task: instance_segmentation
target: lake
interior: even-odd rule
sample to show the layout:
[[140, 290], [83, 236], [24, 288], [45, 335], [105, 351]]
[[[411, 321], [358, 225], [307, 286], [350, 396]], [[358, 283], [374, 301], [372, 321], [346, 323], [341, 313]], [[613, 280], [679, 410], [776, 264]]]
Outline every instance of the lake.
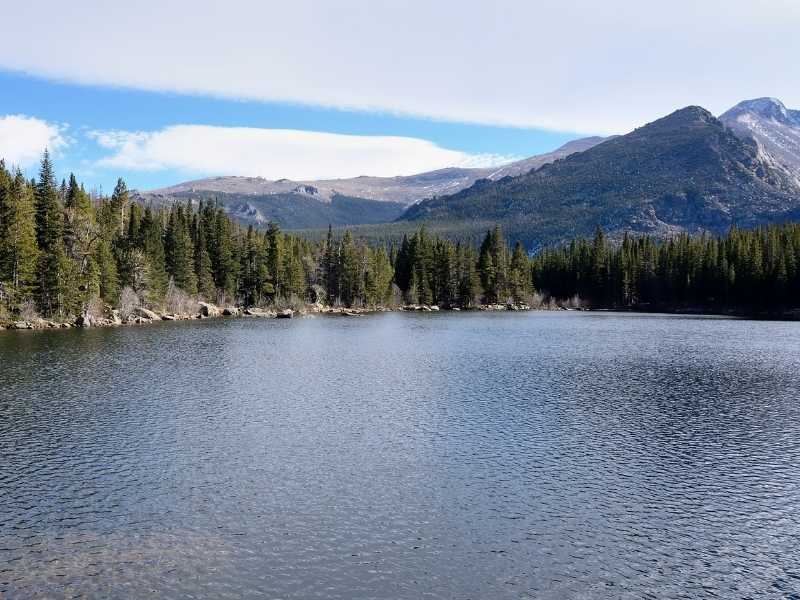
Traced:
[[800, 598], [800, 324], [696, 317], [602, 313], [513, 313], [385, 314], [281, 320], [234, 319], [82, 331], [0, 333], [0, 598], [203, 598]]

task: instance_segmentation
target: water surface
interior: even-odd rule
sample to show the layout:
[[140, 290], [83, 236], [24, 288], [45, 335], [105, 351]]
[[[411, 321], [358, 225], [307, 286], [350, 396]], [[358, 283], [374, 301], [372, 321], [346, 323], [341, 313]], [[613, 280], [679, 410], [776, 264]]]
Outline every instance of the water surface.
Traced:
[[800, 324], [704, 318], [586, 313], [462, 314], [393, 314], [289, 320], [234, 319], [85, 331], [0, 333], [0, 597], [173, 598], [800, 598]]

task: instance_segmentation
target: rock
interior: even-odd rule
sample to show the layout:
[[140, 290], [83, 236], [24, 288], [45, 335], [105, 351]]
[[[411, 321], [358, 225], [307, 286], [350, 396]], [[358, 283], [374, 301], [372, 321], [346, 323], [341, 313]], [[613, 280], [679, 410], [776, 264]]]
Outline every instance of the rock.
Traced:
[[292, 318], [294, 315], [294, 311], [290, 309], [286, 309], [277, 313], [276, 317], [279, 318]]
[[72, 328], [72, 325], [69, 323], [62, 323], [61, 322], [60, 327], [65, 329]]
[[75, 322], [75, 326], [81, 328], [90, 328], [92, 325], [91, 317], [86, 314], [82, 314], [76, 318]]
[[210, 303], [200, 302], [199, 304], [200, 310], [200, 314], [205, 317], [216, 317], [220, 315], [220, 311], [218, 307]]
[[154, 312], [147, 309], [143, 307], [136, 307], [131, 314], [142, 319], [151, 320], [158, 320], [159, 316]]
[[431, 311], [439, 311], [440, 309], [441, 308], [437, 305], [432, 305], [429, 307]]
[[13, 328], [19, 330], [24, 330], [33, 329], [33, 325], [29, 323], [24, 321], [18, 321], [13, 323]]
[[450, 310], [457, 312], [461, 310], [459, 307], [454, 307]]
[[165, 321], [174, 321], [176, 320], [176, 316], [175, 315], [165, 314], [161, 316], [161, 319]]
[[222, 314], [225, 316], [239, 316], [240, 312], [238, 308], [234, 307], [226, 307], [222, 310]]

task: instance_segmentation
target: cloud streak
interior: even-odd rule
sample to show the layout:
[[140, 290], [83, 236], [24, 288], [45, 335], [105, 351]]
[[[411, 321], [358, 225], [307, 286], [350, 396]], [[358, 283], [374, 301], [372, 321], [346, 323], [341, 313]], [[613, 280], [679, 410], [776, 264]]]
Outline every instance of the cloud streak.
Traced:
[[392, 136], [361, 136], [297, 130], [197, 125], [175, 125], [154, 132], [94, 131], [87, 135], [112, 153], [98, 161], [98, 166], [130, 171], [171, 169], [197, 175], [234, 175], [259, 176], [269, 179], [285, 178], [298, 180], [353, 177], [361, 175], [384, 176], [407, 175], [452, 166], [492, 166], [510, 161], [517, 157], [490, 155], [475, 155], [443, 148], [431, 142], [415, 138]]
[[0, 117], [0, 158], [4, 159], [8, 166], [28, 167], [40, 160], [44, 149], [49, 148], [51, 152], [56, 153], [68, 143], [64, 133], [64, 126], [47, 122], [38, 118], [21, 115], [7, 115]]
[[741, 99], [766, 95], [781, 97], [788, 105], [800, 106], [800, 36], [800, 4], [793, 0], [725, 0], [650, 2], [627, 0], [578, 0], [556, 3], [521, 0], [497, 3], [463, 0], [389, 2], [346, 0], [334, 3], [300, 0], [284, 3], [244, 0], [140, 1], [132, 11], [129, 4], [91, 0], [68, 4], [52, 0], [32, 0], [14, 5], [3, 14], [10, 25], [0, 37], [0, 67], [71, 81], [217, 96], [391, 112], [457, 121], [541, 127], [565, 131], [621, 133], [682, 106], [698, 103], [718, 113]]

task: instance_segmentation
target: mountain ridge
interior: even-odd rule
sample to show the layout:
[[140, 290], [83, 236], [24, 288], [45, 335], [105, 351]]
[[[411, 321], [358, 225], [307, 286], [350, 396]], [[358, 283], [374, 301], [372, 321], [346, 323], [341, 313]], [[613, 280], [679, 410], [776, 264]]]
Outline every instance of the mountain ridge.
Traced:
[[765, 155], [754, 140], [740, 137], [703, 107], [689, 106], [587, 150], [546, 165], [526, 175], [489, 182], [481, 181], [451, 196], [423, 201], [409, 208], [399, 220], [423, 222], [459, 221], [468, 226], [470, 222], [492, 220], [507, 224], [512, 233], [531, 247], [576, 236], [588, 235], [599, 224], [613, 235], [628, 231], [664, 237], [685, 231], [722, 233], [734, 224], [749, 226], [800, 214], [800, 185], [791, 171]]
[[243, 222], [261, 225], [271, 220], [279, 223], [286, 229], [297, 229], [325, 226], [329, 222], [335, 225], [353, 225], [378, 223], [394, 220], [409, 206], [426, 198], [449, 194], [465, 188], [480, 179], [495, 179], [522, 174], [548, 163], [594, 146], [608, 139], [598, 136], [573, 140], [552, 151], [493, 168], [465, 168], [451, 167], [407, 176], [385, 177], [362, 176], [346, 179], [311, 180], [295, 181], [286, 179], [268, 180], [260, 177], [220, 176], [190, 181], [151, 191], [133, 191], [133, 197], [144, 203], [166, 204], [178, 201], [198, 201], [213, 198], [220, 202], [227, 212]]

